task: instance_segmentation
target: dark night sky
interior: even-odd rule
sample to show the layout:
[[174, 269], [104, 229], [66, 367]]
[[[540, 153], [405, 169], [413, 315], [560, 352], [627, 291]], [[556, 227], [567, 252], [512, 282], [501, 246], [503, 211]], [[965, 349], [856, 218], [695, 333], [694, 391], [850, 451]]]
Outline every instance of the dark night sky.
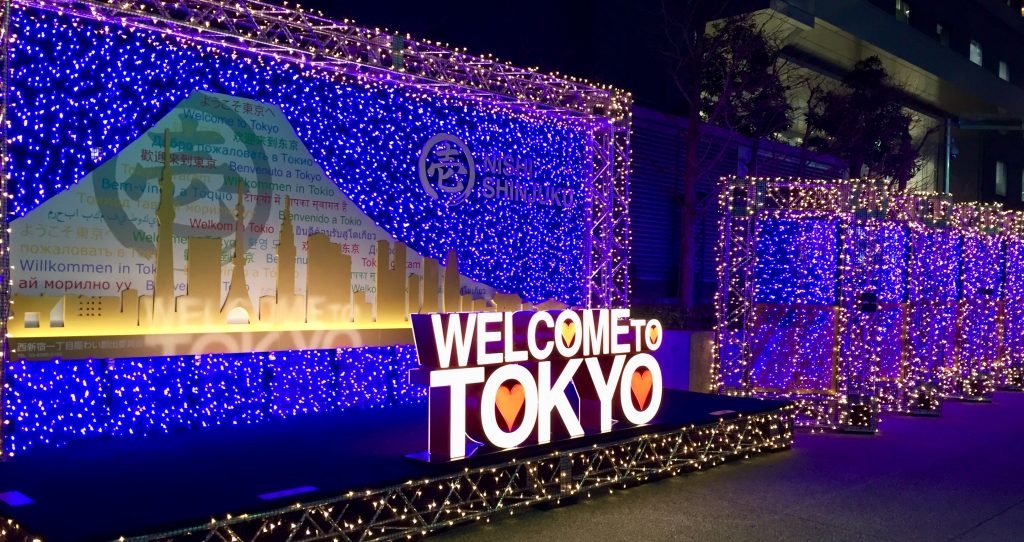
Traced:
[[636, 102], [667, 111], [681, 111], [681, 105], [670, 76], [663, 38], [664, 30], [661, 2], [657, 0], [592, 0], [586, 3], [557, 0], [482, 1], [478, 0], [418, 1], [403, 0], [387, 1], [347, 1], [316, 0], [302, 3], [304, 7], [318, 9], [333, 19], [354, 19], [359, 26], [385, 27], [394, 32], [409, 34], [415, 39], [445, 42], [454, 47], [466, 47], [471, 54], [490, 53], [515, 65], [540, 68], [547, 72], [557, 71], [632, 91]]

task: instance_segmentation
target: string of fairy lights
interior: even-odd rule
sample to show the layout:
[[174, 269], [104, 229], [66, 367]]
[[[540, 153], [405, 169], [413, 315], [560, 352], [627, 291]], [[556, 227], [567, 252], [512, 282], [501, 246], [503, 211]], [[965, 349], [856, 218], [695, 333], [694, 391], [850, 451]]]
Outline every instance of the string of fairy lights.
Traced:
[[516, 511], [544, 504], [611, 493], [637, 483], [713, 467], [732, 460], [748, 458], [753, 455], [787, 449], [793, 442], [792, 406], [785, 406], [780, 409], [726, 419], [707, 425], [688, 425], [673, 430], [647, 433], [605, 446], [586, 447], [480, 467], [468, 467], [459, 472], [435, 478], [411, 480], [389, 488], [350, 492], [336, 498], [309, 504], [298, 504], [263, 513], [218, 517], [189, 530], [213, 538], [232, 539], [236, 532], [256, 532], [274, 539], [303, 539], [310, 536], [333, 537], [340, 539], [412, 538], [472, 521], [489, 521], [498, 514], [514, 515]]
[[984, 400], [996, 385], [1019, 386], [1023, 354], [1018, 331], [1024, 327], [1020, 279], [1015, 276], [1023, 263], [1021, 213], [1005, 211], [997, 204], [954, 204], [945, 195], [895, 192], [880, 182], [868, 180], [730, 179], [724, 179], [719, 202], [722, 209], [715, 358], [712, 377], [716, 388], [731, 394], [785, 397], [798, 401], [798, 423], [815, 427], [874, 430], [879, 409], [904, 412], [938, 411], [942, 398]]
[[1024, 243], [1020, 239], [1020, 224], [1023, 219], [1014, 214], [1006, 220], [1011, 229], [1011, 235], [1007, 242], [1003, 309], [1003, 328], [1002, 345], [1004, 354], [998, 362], [1000, 366], [997, 372], [998, 384], [1019, 388], [1024, 384]]
[[10, 362], [6, 417], [9, 423], [8, 453], [12, 455], [38, 447], [58, 446], [85, 438], [155, 434], [217, 426], [250, 424], [314, 413], [340, 412], [357, 408], [380, 408], [426, 401], [426, 388], [410, 385], [406, 373], [418, 364], [413, 346], [395, 346], [246, 354], [163, 357], [118, 360], [20, 361]]
[[[461, 274], [530, 300], [558, 299], [585, 306], [598, 296], [596, 289], [627, 291], [628, 222], [626, 181], [629, 116], [627, 94], [591, 88], [614, 97], [604, 113], [570, 114], [548, 104], [532, 108], [526, 94], [510, 100], [511, 86], [492, 96], [454, 84], [410, 84], [401, 64], [388, 69], [353, 69], [351, 74], [318, 68], [296, 56], [252, 53], [234, 43], [220, 48], [211, 34], [146, 30], [91, 9], [84, 17], [56, 6], [12, 4], [10, 13], [7, 188], [9, 220], [22, 217], [111, 158], [196, 89], [234, 95], [277, 105], [327, 176], [375, 222], [423, 255], [443, 260], [449, 248], [458, 251]], [[411, 388], [403, 375], [415, 358], [408, 347], [106, 360], [9, 361], [5, 367], [4, 454], [101, 435], [136, 435], [215, 425], [254, 423], [270, 418], [424, 400], [422, 390]], [[452, 133], [495, 155], [531, 155], [532, 181], [541, 187], [575, 190], [577, 204], [561, 208], [510, 201], [469, 200], [456, 207], [445, 206], [415, 190], [418, 147], [400, 142], [424, 142], [437, 133]], [[561, 102], [590, 87], [562, 82], [557, 95]], [[483, 75], [490, 60], [465, 56], [466, 65]], [[148, 11], [142, 0], [116, 9]], [[531, 84], [559, 85], [558, 80], [538, 76]], [[584, 243], [596, 233], [617, 238]], [[596, 176], [609, 186], [590, 186]], [[608, 270], [592, 261], [607, 258]]]
[[[456, 207], [424, 194], [415, 170], [421, 145], [438, 133], [452, 134], [471, 144], [482, 162], [487, 151], [502, 157], [532, 157], [530, 182], [542, 189], [570, 189], [581, 195], [590, 176], [589, 140], [592, 122], [509, 112], [495, 104], [467, 103], [457, 97], [441, 97], [405, 87], [371, 81], [339, 80], [337, 76], [258, 56], [245, 56], [191, 43], [183, 39], [30, 9], [15, 9], [10, 22], [17, 39], [11, 49], [9, 175], [12, 218], [21, 217], [116, 154], [196, 89], [277, 104], [322, 170], [370, 219], [421, 254], [442, 261], [450, 248], [459, 253], [462, 274], [538, 303], [554, 297], [576, 305], [583, 301], [582, 239], [587, 207], [582, 197], [571, 206], [535, 205], [528, 208], [511, 199], [470, 198]], [[230, 187], [210, 187], [215, 191], [231, 191]]]

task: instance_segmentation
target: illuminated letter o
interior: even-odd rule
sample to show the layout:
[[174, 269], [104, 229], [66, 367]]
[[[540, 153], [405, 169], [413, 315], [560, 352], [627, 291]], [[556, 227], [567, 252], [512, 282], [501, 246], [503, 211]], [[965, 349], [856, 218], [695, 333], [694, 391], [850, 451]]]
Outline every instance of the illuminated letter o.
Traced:
[[[620, 384], [620, 402], [625, 419], [635, 425], [641, 425], [649, 423], [659, 411], [663, 391], [662, 387], [663, 383], [659, 364], [652, 355], [645, 353], [638, 353], [628, 360], [623, 368]], [[633, 388], [633, 377], [640, 368], [646, 369], [650, 377], [650, 387], [648, 391], [649, 397], [646, 408], [640, 410], [634, 407], [632, 402]], [[645, 379], [638, 377], [638, 385], [642, 390]]]
[[[554, 333], [554, 341], [556, 349], [560, 356], [567, 358], [576, 357], [582, 346], [584, 333], [580, 316], [574, 311], [566, 310], [559, 313], [555, 320]], [[568, 345], [565, 340], [566, 336], [570, 338]]]
[[[536, 422], [538, 407], [538, 394], [536, 382], [534, 377], [527, 368], [521, 365], [503, 365], [492, 373], [485, 384], [481, 398], [481, 419], [485, 437], [491, 444], [504, 449], [514, 448], [522, 444], [533, 432]], [[522, 386], [524, 394], [523, 407], [523, 420], [519, 427], [509, 433], [500, 427], [495, 413], [498, 393], [503, 384], [510, 380], [515, 381]]]
[[647, 321], [644, 332], [644, 341], [648, 350], [655, 351], [659, 349], [662, 343], [664, 336], [662, 325], [659, 320], [653, 319]]

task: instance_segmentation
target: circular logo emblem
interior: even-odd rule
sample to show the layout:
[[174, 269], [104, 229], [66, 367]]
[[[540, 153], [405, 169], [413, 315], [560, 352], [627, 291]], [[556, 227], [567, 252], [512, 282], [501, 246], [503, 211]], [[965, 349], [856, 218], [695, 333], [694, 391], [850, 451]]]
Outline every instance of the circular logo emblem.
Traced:
[[418, 168], [419, 178], [426, 193], [434, 199], [438, 199], [448, 206], [458, 205], [467, 199], [475, 181], [475, 163], [467, 145], [456, 136], [448, 134], [438, 134], [427, 141], [420, 152]]
[[[144, 133], [152, 142], [144, 148], [152, 151], [152, 159], [145, 162], [123, 150], [96, 168], [91, 174], [97, 179], [93, 184], [99, 212], [112, 234], [124, 247], [131, 248], [146, 256], [155, 255], [156, 241], [147, 230], [138, 226], [138, 219], [130, 215], [124, 204], [132, 200], [137, 203], [147, 191], [160, 188], [163, 181], [172, 189], [167, 193], [175, 209], [203, 200], [218, 208], [215, 217], [233, 217], [237, 184], [242, 179], [226, 162], [219, 160], [210, 152], [200, 151], [197, 145], [224, 145], [227, 141], [224, 133], [205, 122], [178, 114], [167, 126], [177, 126], [167, 131], [168, 141], [164, 141], [164, 131], [154, 128]], [[256, 246], [263, 230], [251, 226], [267, 224], [271, 214], [272, 177], [269, 172], [271, 167], [261, 138], [249, 138], [241, 143], [250, 156], [254, 174], [244, 180], [256, 183], [250, 219], [245, 226], [247, 247]], [[235, 134], [252, 134], [249, 122], [224, 103], [226, 98], [196, 91], [173, 109], [172, 114], [190, 110], [230, 119], [226, 126], [237, 126]], [[179, 220], [173, 224], [173, 235], [184, 237], [227, 237], [235, 235], [233, 229], [211, 232], [184, 222]], [[133, 166], [129, 174], [122, 172], [124, 162]], [[115, 182], [100, 182], [108, 178]], [[185, 178], [189, 184], [181, 185]]]

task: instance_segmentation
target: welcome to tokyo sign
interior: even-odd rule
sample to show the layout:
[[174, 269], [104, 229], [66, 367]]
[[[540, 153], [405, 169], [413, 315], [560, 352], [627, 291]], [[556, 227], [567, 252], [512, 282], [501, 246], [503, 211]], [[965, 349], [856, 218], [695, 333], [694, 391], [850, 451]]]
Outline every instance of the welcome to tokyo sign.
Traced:
[[431, 461], [450, 461], [470, 456], [482, 446], [504, 450], [609, 432], [614, 429], [649, 424], [656, 418], [662, 402], [663, 383], [660, 365], [652, 353], [661, 347], [664, 329], [658, 320], [631, 319], [629, 309], [600, 309], [592, 310], [537, 311], [411, 315], [420, 368], [413, 371], [411, 380], [428, 386], [429, 433], [427, 454], [414, 456]]

